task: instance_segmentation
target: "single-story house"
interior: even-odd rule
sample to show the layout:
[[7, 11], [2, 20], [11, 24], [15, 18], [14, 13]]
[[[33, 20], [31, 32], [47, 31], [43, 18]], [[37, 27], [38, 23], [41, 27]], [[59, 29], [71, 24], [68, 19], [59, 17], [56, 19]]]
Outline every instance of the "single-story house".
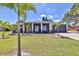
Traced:
[[[25, 23], [26, 24], [32, 23], [31, 24], [31, 25], [28, 32], [31, 33], [53, 33], [58, 31], [59, 32], [67, 32], [67, 29], [65, 24], [62, 24], [59, 28], [59, 30], [54, 28], [53, 25], [54, 24], [56, 24], [52, 21], [47, 19], [48, 18], [43, 17], [42, 20], [42, 21], [29, 22]], [[24, 26], [22, 21], [20, 21], [20, 32], [22, 33], [27, 31], [25, 26]], [[16, 29], [12, 30], [15, 31], [15, 30]], [[16, 27], [16, 24], [15, 25]], [[16, 30], [16, 32], [17, 32], [17, 31]]]
[[73, 26], [68, 26], [68, 31], [75, 31], [73, 32], [78, 31], [79, 31], [79, 26], [77, 25], [71, 25]]

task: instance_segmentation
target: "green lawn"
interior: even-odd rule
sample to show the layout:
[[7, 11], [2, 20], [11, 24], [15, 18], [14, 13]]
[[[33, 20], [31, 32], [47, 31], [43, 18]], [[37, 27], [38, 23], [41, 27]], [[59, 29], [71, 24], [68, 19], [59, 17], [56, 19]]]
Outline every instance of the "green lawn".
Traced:
[[[65, 55], [66, 56], [71, 56], [69, 55], [73, 56], [72, 55], [78, 56], [77, 55], [79, 56], [79, 41], [74, 40], [66, 38], [56, 37], [52, 35], [33, 35], [29, 36], [21, 36], [21, 44], [22, 50], [23, 50], [28, 53], [32, 55], [33, 55], [37, 56], [36, 55], [40, 56], [38, 55], [43, 56], [61, 56]], [[0, 55], [9, 55], [14, 51], [17, 49], [17, 35], [9, 35], [10, 36], [6, 39], [0, 39]], [[6, 35], [8, 36], [8, 34]]]

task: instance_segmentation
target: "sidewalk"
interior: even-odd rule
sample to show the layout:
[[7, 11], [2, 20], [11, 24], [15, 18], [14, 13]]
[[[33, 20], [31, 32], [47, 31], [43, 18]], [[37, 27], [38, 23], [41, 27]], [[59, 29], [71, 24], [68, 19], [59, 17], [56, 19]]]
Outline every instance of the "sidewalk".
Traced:
[[79, 33], [59, 33], [60, 36], [68, 37], [76, 40], [79, 40]]

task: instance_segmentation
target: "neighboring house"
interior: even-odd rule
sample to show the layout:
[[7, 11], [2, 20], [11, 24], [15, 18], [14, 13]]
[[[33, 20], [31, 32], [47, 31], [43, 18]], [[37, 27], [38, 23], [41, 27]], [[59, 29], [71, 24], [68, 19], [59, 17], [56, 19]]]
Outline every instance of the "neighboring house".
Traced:
[[[39, 21], [31, 22], [31, 26], [30, 27], [29, 32], [32, 33], [53, 33], [58, 31], [53, 27], [52, 23], [53, 24], [56, 24], [52, 21], [47, 19], [48, 18], [43, 17], [42, 21]], [[25, 33], [27, 31], [25, 26], [24, 26], [22, 21], [20, 21], [20, 30], [21, 34], [24, 30]], [[66, 25], [62, 24], [59, 28], [59, 32], [67, 32]], [[16, 25], [18, 22], [14, 25], [16, 26]], [[28, 23], [25, 24], [27, 24], [30, 23], [29, 21]], [[15, 29], [14, 30], [15, 32]], [[16, 32], [17, 32], [17, 31], [16, 30]]]
[[79, 26], [77, 25], [71, 25], [73, 26], [68, 26], [68, 31], [72, 31], [75, 32], [79, 31]]

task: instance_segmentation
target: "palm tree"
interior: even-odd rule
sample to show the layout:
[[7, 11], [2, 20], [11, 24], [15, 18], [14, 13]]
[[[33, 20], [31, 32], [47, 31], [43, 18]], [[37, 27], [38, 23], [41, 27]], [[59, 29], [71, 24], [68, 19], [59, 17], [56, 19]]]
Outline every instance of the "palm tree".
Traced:
[[[31, 3], [28, 3], [28, 4], [24, 3], [22, 4], [22, 8], [20, 8], [21, 9], [21, 14], [23, 19], [23, 25], [24, 25], [24, 29], [26, 25], [25, 25], [25, 22], [27, 17], [27, 13], [30, 10], [36, 12], [36, 9], [35, 6], [32, 4]], [[24, 30], [23, 33], [25, 32], [25, 29]], [[23, 7], [24, 7], [24, 8]]]
[[52, 25], [54, 28], [54, 30], [57, 30], [57, 34], [56, 34], [58, 37], [59, 33], [60, 27], [64, 22], [64, 20], [59, 21], [57, 24], [52, 24]]
[[59, 34], [59, 27], [62, 25], [59, 23], [55, 25], [54, 29], [57, 30], [57, 37]]
[[[35, 6], [33, 5], [30, 3], [31, 4], [25, 3], [26, 4], [18, 3], [3, 3], [1, 4], [0, 5], [1, 6], [6, 7], [16, 12], [18, 16], [18, 56], [21, 56], [21, 52], [20, 41], [20, 17], [23, 16], [25, 18], [27, 9], [28, 11], [33, 9], [34, 8], [31, 8]], [[24, 20], [25, 20], [26, 19], [24, 19]]]
[[0, 21], [0, 25], [2, 28], [3, 33], [2, 34], [2, 38], [4, 38], [4, 33], [6, 29], [6, 28], [10, 29], [10, 24], [7, 22]]
[[26, 30], [28, 36], [28, 32], [31, 26], [31, 23], [27, 23], [29, 24], [26, 24]]

